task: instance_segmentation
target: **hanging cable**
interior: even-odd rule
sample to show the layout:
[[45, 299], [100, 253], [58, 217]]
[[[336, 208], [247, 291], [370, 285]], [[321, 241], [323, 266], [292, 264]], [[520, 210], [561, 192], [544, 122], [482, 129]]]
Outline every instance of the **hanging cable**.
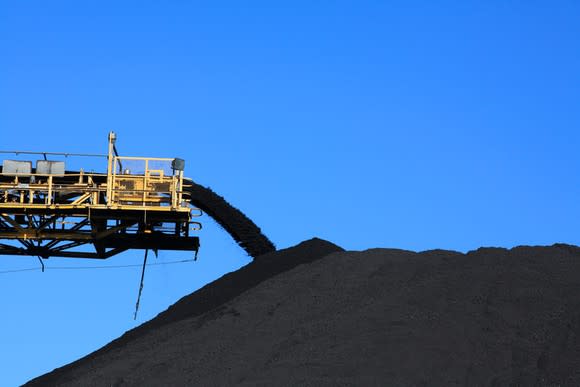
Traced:
[[148, 255], [148, 249], [146, 249], [144, 259], [140, 284], [136, 306], [134, 316], [134, 320], [136, 320], [137, 315], [139, 307], [143, 286], [145, 272], [147, 259]]
[[41, 271], [44, 272], [45, 270], [45, 266], [43, 261], [41, 257], [39, 255], [38, 257], [39, 261], [41, 265]]

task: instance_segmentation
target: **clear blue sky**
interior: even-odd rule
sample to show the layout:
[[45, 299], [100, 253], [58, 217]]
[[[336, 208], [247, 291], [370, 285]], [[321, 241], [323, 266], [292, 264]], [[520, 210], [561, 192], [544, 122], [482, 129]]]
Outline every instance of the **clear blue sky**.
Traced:
[[[391, 247], [418, 250], [441, 248], [465, 251], [482, 246], [565, 243], [580, 244], [579, 168], [580, 164], [580, 4], [576, 1], [293, 1], [284, 6], [278, 2], [118, 1], [0, 1], [0, 149], [105, 153], [107, 131], [118, 132], [120, 153], [127, 155], [186, 158], [186, 174], [201, 184], [208, 185], [244, 211], [282, 248], [317, 235], [349, 249]], [[0, 274], [0, 386], [13, 386], [83, 356], [165, 309], [168, 305], [206, 283], [249, 262], [242, 250], [206, 216], [199, 262], [148, 268], [139, 320], [131, 320], [141, 269], [53, 271]], [[105, 262], [49, 259], [47, 267], [140, 264], [142, 252], [129, 252]], [[0, 257], [0, 271], [37, 266], [36, 257]], [[181, 259], [183, 254], [164, 252], [157, 262]]]

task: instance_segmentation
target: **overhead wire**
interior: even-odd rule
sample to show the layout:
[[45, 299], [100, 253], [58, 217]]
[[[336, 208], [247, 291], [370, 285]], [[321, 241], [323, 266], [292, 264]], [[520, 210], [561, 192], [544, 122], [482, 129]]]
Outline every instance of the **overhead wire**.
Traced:
[[[128, 264], [126, 265], [117, 265], [95, 266], [82, 266], [78, 267], [70, 266], [46, 266], [45, 271], [58, 270], [82, 270], [105, 269], [116, 269], [136, 267], [142, 267], [144, 264]], [[147, 266], [157, 266], [186, 263], [195, 261], [192, 259], [185, 259], [183, 260], [179, 260], [163, 262], [159, 262], [147, 263], [146, 267]], [[23, 268], [19, 269], [12, 269], [8, 270], [0, 271], [0, 274], [5, 274], [22, 272], [31, 271], [40, 271], [42, 268]]]
[[38, 271], [42, 269], [40, 268], [24, 268], [22, 269], [16, 269], [10, 270], [0, 271], [0, 274], [15, 273], [19, 272], [32, 271]]

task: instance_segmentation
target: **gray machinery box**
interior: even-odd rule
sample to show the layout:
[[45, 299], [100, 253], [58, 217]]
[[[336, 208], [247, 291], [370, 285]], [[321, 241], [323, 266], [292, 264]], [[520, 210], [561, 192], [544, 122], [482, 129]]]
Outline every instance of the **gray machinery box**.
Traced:
[[36, 173], [43, 175], [65, 175], [65, 163], [62, 161], [58, 161], [38, 160], [36, 164]]
[[5, 160], [3, 160], [3, 168], [2, 170], [3, 174], [31, 174], [32, 165], [32, 161]]

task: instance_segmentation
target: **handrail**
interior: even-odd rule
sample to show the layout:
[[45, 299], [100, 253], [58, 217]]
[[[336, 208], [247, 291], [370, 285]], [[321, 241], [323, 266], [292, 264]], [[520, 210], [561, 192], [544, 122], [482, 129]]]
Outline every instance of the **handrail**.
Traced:
[[[96, 176], [102, 176], [106, 177], [108, 175], [105, 173], [86, 172], [80, 173], [66, 173], [62, 174], [32, 173], [8, 173], [0, 172], [0, 176], [35, 176], [48, 177], [46, 176], [63, 177]], [[138, 174], [134, 176], [139, 176]]]
[[15, 155], [23, 154], [46, 155], [58, 155], [67, 157], [71, 156], [72, 157], [104, 157], [104, 158], [108, 157], [107, 155], [99, 154], [95, 154], [73, 153], [51, 152], [46, 152], [24, 151], [18, 151], [11, 150], [7, 151], [0, 151], [0, 154], [17, 154]]
[[125, 160], [144, 160], [163, 161], [172, 161], [175, 159], [173, 158], [163, 158], [149, 157], [145, 157], [125, 156], [114, 156], [117, 158]]
[[[182, 172], [176, 175], [164, 175], [163, 170], [149, 169], [148, 162], [152, 158], [140, 158], [146, 162], [146, 169], [143, 174], [121, 174], [114, 170], [111, 176], [103, 173], [89, 173], [82, 171], [78, 173], [51, 174], [33, 173], [6, 173], [0, 172], [5, 181], [0, 181], [0, 194], [8, 195], [11, 190], [25, 195], [27, 203], [35, 195], [39, 194], [46, 195], [45, 204], [50, 205], [54, 203], [54, 194], [63, 194], [68, 195], [77, 193], [81, 196], [91, 192], [92, 198], [91, 202], [97, 205], [101, 204], [116, 205], [116, 204], [146, 206], [150, 204], [169, 206], [176, 209], [185, 207], [182, 197], [187, 193], [184, 189]], [[133, 180], [140, 181], [137, 186], [129, 188], [125, 186], [124, 182]], [[98, 193], [105, 193], [106, 203], [100, 203]], [[164, 189], [161, 183], [168, 183], [168, 186]], [[6, 201], [8, 196], [4, 196], [2, 202]], [[155, 186], [148, 186], [154, 181]], [[24, 204], [22, 196], [19, 201]]]

